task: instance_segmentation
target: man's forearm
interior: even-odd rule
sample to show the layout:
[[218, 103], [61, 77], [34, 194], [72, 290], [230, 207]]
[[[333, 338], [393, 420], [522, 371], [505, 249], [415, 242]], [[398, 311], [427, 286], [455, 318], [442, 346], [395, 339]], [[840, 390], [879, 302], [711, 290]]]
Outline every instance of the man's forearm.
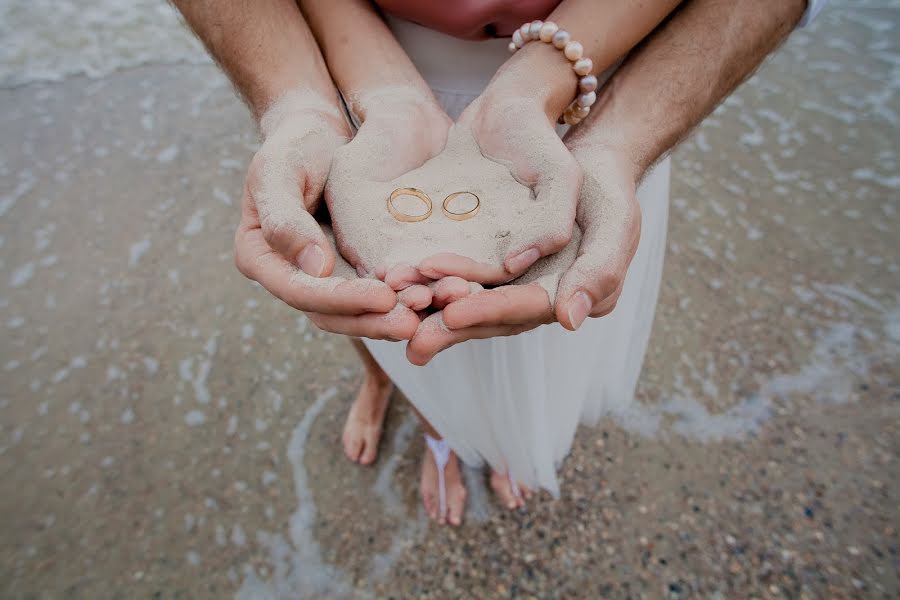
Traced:
[[[592, 0], [563, 0], [547, 18], [569, 33], [572, 41], [576, 41], [583, 45], [583, 56], [592, 60], [594, 75], [602, 72], [619, 60], [651, 32], [671, 13], [682, 0], [654, 0], [642, 3], [631, 0], [610, 0], [603, 2]], [[543, 104], [550, 120], [556, 122], [577, 91], [576, 79], [573, 75], [570, 61], [563, 54], [542, 43], [527, 43], [501, 67], [492, 85], [501, 87], [504, 94], [538, 96]]]
[[687, 0], [675, 15], [630, 56], [604, 89], [593, 112], [568, 138], [567, 142], [577, 155], [579, 148], [603, 147], [623, 155], [635, 169], [635, 178], [639, 179], [650, 166], [671, 149], [761, 64], [765, 57], [779, 45], [794, 28], [806, 6], [806, 0], [749, 0], [742, 2], [727, 0]]
[[289, 91], [300, 89], [314, 93], [333, 106], [339, 106], [337, 94], [320, 51], [294, 0], [268, 0], [264, 2], [246, 2], [242, 0], [173, 0], [192, 29], [226, 72], [257, 118], [261, 117], [274, 101]]

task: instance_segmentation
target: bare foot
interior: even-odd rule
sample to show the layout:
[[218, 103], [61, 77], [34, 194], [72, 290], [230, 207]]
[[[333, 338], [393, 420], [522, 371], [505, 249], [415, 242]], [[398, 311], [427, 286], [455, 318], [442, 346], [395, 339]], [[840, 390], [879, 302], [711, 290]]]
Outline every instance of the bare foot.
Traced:
[[342, 439], [345, 453], [350, 460], [365, 465], [371, 464], [376, 458], [385, 414], [394, 386], [390, 379], [383, 375], [375, 375], [367, 370], [365, 377], [357, 398], [351, 407], [344, 427]]
[[526, 500], [530, 498], [532, 494], [531, 490], [526, 486], [511, 481], [507, 474], [492, 470], [490, 477], [490, 485], [501, 504], [511, 510], [515, 510], [524, 506]]
[[448, 523], [454, 526], [460, 525], [462, 520], [467, 492], [464, 486], [458, 458], [453, 452], [449, 452], [449, 458], [444, 470], [446, 499], [446, 512], [441, 513], [438, 467], [434, 455], [426, 445], [422, 466], [420, 491], [425, 509], [431, 519], [442, 525]]

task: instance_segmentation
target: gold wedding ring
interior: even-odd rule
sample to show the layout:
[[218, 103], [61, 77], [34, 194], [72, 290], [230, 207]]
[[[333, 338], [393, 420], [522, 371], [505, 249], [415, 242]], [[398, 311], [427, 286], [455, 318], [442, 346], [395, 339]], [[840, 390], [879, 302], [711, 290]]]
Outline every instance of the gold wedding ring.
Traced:
[[[462, 192], [455, 192], [446, 197], [443, 203], [442, 208], [445, 215], [449, 218], [458, 221], [463, 221], [472, 218], [479, 212], [481, 204], [480, 199], [477, 195], [471, 192], [464, 191]], [[448, 206], [452, 200], [461, 195], [469, 195], [475, 198], [475, 206], [469, 210], [464, 212], [454, 212], [449, 209]]]
[[[418, 222], [427, 219], [432, 213], [432, 201], [425, 193], [420, 190], [413, 188], [406, 187], [396, 189], [391, 193], [387, 201], [387, 208], [390, 214], [397, 220], [403, 222]], [[397, 209], [394, 205], [394, 200], [401, 196], [412, 196], [417, 198], [423, 202], [427, 208], [426, 212], [420, 215], [408, 215]]]

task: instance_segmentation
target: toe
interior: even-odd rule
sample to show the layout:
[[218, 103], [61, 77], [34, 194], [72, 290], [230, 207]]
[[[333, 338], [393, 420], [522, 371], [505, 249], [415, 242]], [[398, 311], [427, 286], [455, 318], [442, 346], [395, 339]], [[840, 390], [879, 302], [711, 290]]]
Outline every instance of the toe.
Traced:
[[513, 493], [510, 485], [507, 476], [496, 472], [492, 472], [490, 484], [493, 490], [501, 504], [507, 508], [513, 510], [519, 507], [519, 500]]
[[519, 484], [520, 492], [524, 500], [528, 500], [532, 498], [533, 493], [531, 489], [523, 484]]
[[377, 457], [378, 443], [380, 435], [380, 431], [373, 431], [365, 434], [363, 448], [359, 460], [360, 464], [368, 465], [373, 463]]
[[426, 513], [432, 520], [436, 519], [437, 515], [437, 511], [435, 510], [435, 506], [434, 499], [431, 493], [422, 488], [421, 493], [423, 505], [425, 509]]
[[359, 463], [363, 465], [369, 465], [373, 463], [377, 455], [377, 446], [367, 440], [363, 445], [363, 449], [360, 455]]
[[345, 454], [351, 462], [359, 462], [360, 454], [362, 450], [363, 442], [362, 438], [349, 432], [345, 432], [343, 438], [343, 443]]
[[465, 488], [460, 487], [459, 490], [448, 499], [449, 521], [451, 525], [458, 526], [461, 524], [463, 515], [467, 493]]

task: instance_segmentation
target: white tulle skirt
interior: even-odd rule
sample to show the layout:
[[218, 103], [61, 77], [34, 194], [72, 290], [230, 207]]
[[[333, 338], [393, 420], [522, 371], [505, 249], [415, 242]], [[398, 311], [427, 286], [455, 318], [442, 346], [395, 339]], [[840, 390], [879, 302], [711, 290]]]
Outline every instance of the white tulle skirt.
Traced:
[[[643, 213], [641, 239], [615, 311], [602, 319], [588, 319], [578, 331], [570, 333], [557, 324], [547, 325], [517, 336], [467, 341], [443, 352], [424, 368], [411, 365], [405, 358], [405, 344], [364, 340], [371, 353], [412, 403], [446, 440], [462, 460], [471, 466], [486, 463], [534, 489], [541, 487], [556, 495], [559, 491], [556, 475], [559, 464], [569, 452], [578, 423], [592, 423], [607, 412], [619, 412], [632, 401], [651, 330], [660, 282], [664, 255], [668, 209], [670, 164], [666, 159], [645, 178], [637, 193]], [[389, 24], [452, 118], [477, 96], [507, 55], [505, 41], [465, 42], [404, 22], [390, 20]]]

